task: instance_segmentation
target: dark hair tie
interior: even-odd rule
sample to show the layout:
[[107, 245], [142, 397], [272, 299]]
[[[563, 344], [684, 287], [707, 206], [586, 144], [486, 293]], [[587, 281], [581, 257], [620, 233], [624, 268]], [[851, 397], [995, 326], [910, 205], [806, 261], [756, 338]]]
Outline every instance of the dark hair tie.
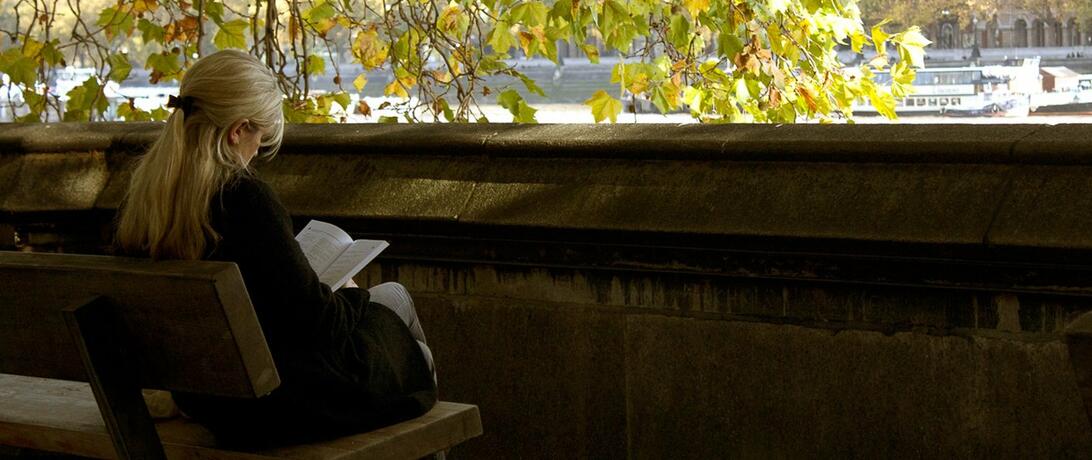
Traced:
[[166, 106], [168, 107], [181, 109], [184, 115], [192, 112], [193, 108], [194, 100], [193, 96], [187, 96], [177, 97], [173, 95], [169, 95]]

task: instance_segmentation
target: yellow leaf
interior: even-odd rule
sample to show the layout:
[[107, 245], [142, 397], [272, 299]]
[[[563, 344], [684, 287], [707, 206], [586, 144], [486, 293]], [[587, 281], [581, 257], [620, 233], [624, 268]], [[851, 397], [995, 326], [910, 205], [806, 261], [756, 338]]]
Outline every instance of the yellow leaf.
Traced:
[[534, 35], [528, 32], [520, 30], [518, 35], [520, 44], [525, 56], [529, 58], [532, 56], [531, 45], [534, 40]]
[[697, 18], [700, 13], [705, 11], [709, 9], [710, 4], [710, 0], [684, 0], [684, 3], [692, 18]]
[[639, 94], [647, 90], [649, 86], [649, 76], [642, 72], [636, 74], [633, 78], [628, 84], [627, 88], [631, 93], [635, 94]]
[[157, 0], [137, 0], [133, 2], [132, 12], [139, 14], [148, 11], [154, 12], [158, 7]]
[[360, 74], [354, 79], [353, 84], [354, 88], [359, 92], [363, 91], [364, 88], [368, 81], [366, 75], [362, 73]]
[[416, 77], [410, 75], [400, 77], [386, 86], [384, 90], [384, 95], [390, 96], [391, 95], [397, 95], [404, 99], [408, 99], [409, 97], [407, 90], [416, 85]]
[[408, 99], [409, 96], [405, 88], [396, 80], [387, 85], [384, 90], [384, 95], [388, 96], [393, 95], [397, 95], [403, 99]]
[[589, 59], [590, 62], [594, 64], [599, 62], [599, 57], [600, 55], [597, 46], [590, 44], [582, 44], [581, 47]]
[[591, 107], [592, 113], [597, 124], [605, 119], [609, 118], [612, 123], [616, 122], [618, 114], [622, 111], [622, 102], [612, 97], [603, 90], [599, 90], [590, 98], [583, 103]]
[[366, 69], [372, 69], [382, 66], [388, 57], [389, 49], [389, 45], [380, 39], [376, 30], [370, 29], [357, 34], [356, 40], [354, 41], [353, 52], [356, 57]]
[[442, 32], [450, 36], [460, 35], [465, 32], [468, 21], [464, 16], [461, 7], [457, 4], [453, 2], [446, 7], [440, 13], [436, 24], [438, 29]]
[[890, 36], [883, 30], [883, 26], [890, 22], [890, 19], [885, 19], [872, 27], [871, 32], [872, 38], [877, 54], [881, 56], [886, 55], [886, 43]]

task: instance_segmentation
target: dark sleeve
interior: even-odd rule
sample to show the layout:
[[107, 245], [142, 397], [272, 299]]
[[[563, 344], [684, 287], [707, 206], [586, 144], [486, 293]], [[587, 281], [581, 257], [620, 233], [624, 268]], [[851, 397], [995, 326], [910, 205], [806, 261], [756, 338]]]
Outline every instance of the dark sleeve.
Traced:
[[307, 260], [295, 238], [290, 217], [269, 186], [257, 178], [249, 175], [241, 177], [225, 188], [220, 203], [212, 203], [213, 207], [222, 206], [220, 216], [213, 222], [222, 236], [216, 251], [218, 258], [237, 262], [268, 339], [283, 344], [329, 346], [337, 347], [350, 336], [369, 301], [369, 291], [357, 288], [344, 288], [335, 292], [321, 282]]

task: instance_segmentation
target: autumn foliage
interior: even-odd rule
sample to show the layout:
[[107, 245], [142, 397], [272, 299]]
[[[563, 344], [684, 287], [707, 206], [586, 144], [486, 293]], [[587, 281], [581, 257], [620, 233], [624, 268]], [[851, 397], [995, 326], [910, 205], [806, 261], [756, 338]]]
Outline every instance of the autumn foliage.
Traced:
[[[223, 48], [244, 48], [265, 62], [278, 74], [285, 96], [285, 115], [290, 122], [338, 122], [334, 108], [368, 114], [373, 109], [365, 104], [351, 108], [352, 94], [368, 86], [368, 71], [391, 72], [383, 90], [405, 120], [485, 121], [480, 101], [492, 97], [519, 122], [535, 122], [535, 110], [523, 97], [528, 94], [548, 95], [518, 67], [520, 59], [558, 60], [558, 44], [566, 43], [596, 63], [602, 48], [619, 50], [621, 58], [612, 68], [611, 82], [618, 91], [595, 91], [585, 102], [596, 121], [617, 121], [626, 97], [646, 98], [662, 112], [684, 109], [703, 122], [785, 122], [852, 114], [854, 101], [868, 101], [883, 114], [893, 118], [897, 99], [907, 94], [927, 42], [914, 26], [891, 34], [882, 23], [866, 31], [855, 0], [325, 0], [295, 1], [142, 0], [107, 3], [73, 0], [67, 4], [21, 1], [4, 26], [0, 68], [23, 95], [24, 121], [42, 120], [52, 106], [66, 120], [101, 119], [107, 105], [105, 85], [127, 79], [135, 65], [148, 70], [150, 84], [172, 84], [199, 55]], [[99, 72], [63, 95], [48, 86], [50, 73], [76, 59]], [[875, 48], [881, 55], [859, 66], [844, 67], [835, 54], [838, 47]], [[143, 110], [131, 103], [119, 105], [116, 115], [126, 120], [162, 120], [167, 113], [162, 108]], [[338, 90], [320, 93], [310, 88], [310, 76], [331, 74]], [[517, 86], [491, 88], [484, 77], [506, 75]], [[893, 84], [883, 87], [872, 80], [877, 70], [891, 71]], [[354, 62], [349, 68], [330, 58], [345, 49]], [[898, 56], [887, 56], [887, 43], [893, 44]]]

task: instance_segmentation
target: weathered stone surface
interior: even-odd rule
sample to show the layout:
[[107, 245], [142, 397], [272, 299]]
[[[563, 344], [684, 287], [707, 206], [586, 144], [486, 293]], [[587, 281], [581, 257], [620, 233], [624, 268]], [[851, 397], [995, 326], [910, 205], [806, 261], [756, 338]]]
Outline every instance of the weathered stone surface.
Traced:
[[904, 165], [756, 162], [645, 162], [621, 160], [511, 160], [489, 166], [459, 220], [477, 224], [535, 226], [745, 236], [818, 238], [980, 244], [1002, 192], [1005, 174], [1002, 166]]
[[1081, 165], [1092, 165], [1092, 124], [1061, 124], [1050, 126], [1041, 126], [1018, 142], [1013, 149], [1013, 162], [1033, 164]]
[[445, 400], [472, 401], [480, 408], [485, 435], [467, 443], [459, 452], [467, 458], [613, 458], [624, 456], [626, 451], [626, 400], [623, 390], [623, 315], [619, 312], [566, 308], [562, 306], [484, 298], [435, 296], [427, 294], [415, 294], [415, 302], [437, 365], [440, 394]]
[[[980, 457], [1017, 458], [1040, 457], [1085, 458], [1092, 436], [1058, 332], [1068, 309], [1089, 307], [1061, 299], [914, 289], [802, 284], [793, 281], [727, 280], [538, 268], [385, 261], [371, 265], [357, 280], [363, 286], [396, 279], [413, 291], [426, 333], [437, 352], [444, 395], [481, 403], [487, 435], [463, 450], [471, 457], [537, 456], [572, 458], [862, 457], [867, 458]], [[585, 405], [595, 398], [608, 398], [593, 409]], [[629, 448], [617, 448], [622, 433]], [[797, 322], [811, 327], [769, 323]], [[590, 444], [610, 446], [595, 451]]]
[[146, 123], [45, 123], [41, 124], [7, 123], [0, 126], [0, 151], [7, 153], [23, 152], [34, 153], [118, 150], [120, 151], [139, 151], [141, 146], [151, 144], [163, 124], [148, 122]]
[[1005, 200], [988, 235], [988, 241], [993, 245], [1051, 248], [1092, 249], [1092, 235], [1085, 230], [1092, 227], [1092, 194], [1086, 192], [1092, 189], [1092, 166], [1068, 165], [1060, 166], [1022, 166], [1014, 176]]
[[[4, 165], [0, 163], [0, 168], [12, 168], [16, 171], [5, 194], [0, 196], [0, 210], [14, 212], [85, 210], [92, 208], [98, 195], [103, 188], [108, 178], [108, 172], [104, 155], [100, 152], [79, 152], [70, 154], [58, 153], [53, 154], [45, 153], [28, 154], [17, 157], [16, 164]], [[5, 175], [4, 171], [0, 171], [0, 176]]]
[[344, 216], [452, 221], [458, 219], [466, 202], [470, 199], [476, 186], [475, 173], [481, 166], [478, 160], [453, 161], [451, 157], [438, 158], [426, 156], [407, 161], [405, 157], [386, 155], [364, 155], [290, 154], [286, 152], [260, 168], [262, 174], [283, 198], [285, 205], [295, 213], [313, 216]]
[[626, 380], [630, 453], [633, 458], [804, 458], [827, 457], [880, 458], [1088, 458], [1092, 453], [1092, 436], [1062, 343], [1028, 343], [1003, 339], [935, 337], [903, 332], [890, 337], [875, 332], [845, 331], [836, 333], [790, 326], [701, 320], [650, 315], [630, 315], [626, 324]]

